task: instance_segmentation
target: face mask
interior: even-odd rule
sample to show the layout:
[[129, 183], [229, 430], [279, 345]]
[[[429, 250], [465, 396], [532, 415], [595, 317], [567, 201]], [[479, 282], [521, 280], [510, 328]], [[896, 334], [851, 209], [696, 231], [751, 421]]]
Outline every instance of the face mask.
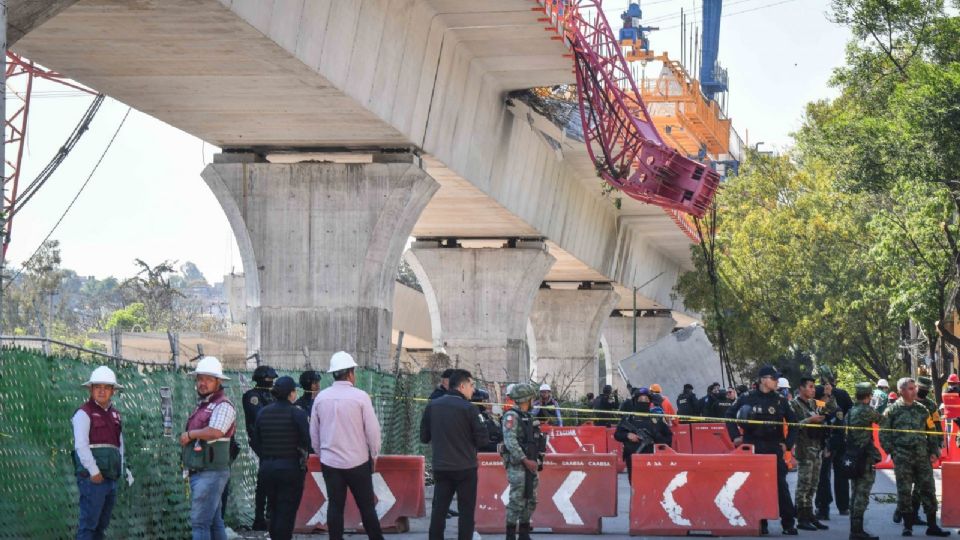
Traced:
[[927, 389], [918, 389], [918, 396], [920, 399], [924, 399], [927, 397], [929, 390]]
[[649, 412], [651, 406], [650, 402], [637, 402], [636, 407], [639, 412]]

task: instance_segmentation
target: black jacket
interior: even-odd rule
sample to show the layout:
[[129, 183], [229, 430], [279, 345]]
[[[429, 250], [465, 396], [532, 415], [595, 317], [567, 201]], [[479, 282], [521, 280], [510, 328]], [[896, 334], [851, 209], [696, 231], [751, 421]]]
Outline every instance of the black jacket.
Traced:
[[[759, 421], [758, 423], [745, 423], [729, 422], [727, 427], [731, 440], [741, 436], [743, 430], [743, 442], [755, 445], [756, 453], [770, 453], [779, 452], [779, 444], [784, 443], [788, 451], [792, 449], [798, 433], [795, 425], [797, 420], [786, 399], [775, 391], [765, 393], [758, 390], [751, 390], [750, 392], [739, 397], [727, 411], [726, 418]], [[788, 425], [786, 437], [784, 435], [784, 420]]]
[[[672, 433], [668, 420], [661, 416], [639, 415], [623, 415], [618, 424], [613, 438], [622, 443], [624, 459], [627, 460], [631, 454], [641, 451], [641, 453], [652, 453], [654, 449], [652, 445], [642, 449], [640, 447], [640, 443], [635, 443], [629, 440], [628, 434], [644, 430], [654, 444], [672, 445]], [[633, 412], [637, 410], [635, 400], [626, 400], [621, 406], [621, 412]]]
[[479, 411], [484, 420], [484, 426], [486, 427], [488, 435], [488, 443], [477, 449], [481, 452], [496, 453], [498, 450], [498, 445], [503, 442], [503, 434], [500, 424], [490, 411]]
[[420, 439], [422, 443], [432, 445], [432, 461], [434, 470], [448, 471], [465, 470], [477, 467], [477, 450], [489, 442], [489, 435], [477, 407], [456, 390], [429, 402], [422, 416], [420, 428]]
[[[595, 398], [592, 404], [592, 409], [596, 411], [614, 411], [618, 410], [619, 404], [616, 399], [612, 394], [601, 394]], [[601, 413], [596, 413], [597, 418], [603, 418], [603, 420], [596, 420], [594, 424], [601, 426], [611, 426], [616, 424], [619, 418], [617, 414]]]
[[255, 387], [245, 392], [242, 397], [242, 403], [244, 412], [246, 432], [252, 449], [253, 447], [253, 438], [254, 424], [259, 413], [264, 408], [277, 400], [268, 388]]
[[449, 392], [441, 386], [438, 385], [432, 392], [428, 398], [430, 402], [447, 394]]
[[261, 409], [257, 417], [251, 439], [253, 448], [262, 461], [268, 459], [282, 459], [299, 460], [301, 453], [306, 454], [310, 444], [310, 438], [307, 417], [303, 410], [286, 400], [279, 400]]
[[697, 416], [700, 412], [699, 401], [695, 393], [691, 392], [683, 392], [677, 397], [676, 406], [677, 414], [687, 416]]

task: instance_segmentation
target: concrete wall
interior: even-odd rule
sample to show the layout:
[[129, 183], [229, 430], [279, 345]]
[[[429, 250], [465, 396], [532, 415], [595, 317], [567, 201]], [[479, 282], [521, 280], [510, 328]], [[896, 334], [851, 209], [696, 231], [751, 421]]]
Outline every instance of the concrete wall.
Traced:
[[683, 385], [687, 383], [692, 384], [698, 396], [703, 396], [708, 385], [714, 382], [723, 382], [719, 356], [710, 342], [703, 328], [697, 324], [680, 329], [661, 338], [621, 362], [622, 367], [634, 386], [648, 386], [654, 383], [659, 383], [663, 389], [663, 393], [673, 400], [681, 393]]
[[658, 316], [654, 317], [609, 317], [606, 321], [601, 332], [605, 346], [604, 352], [608, 359], [607, 365], [608, 373], [612, 373], [612, 385], [619, 391], [621, 396], [626, 395], [626, 383], [620, 375], [618, 369], [622, 361], [634, 354], [633, 344], [634, 328], [634, 319], [637, 324], [637, 351], [669, 334], [675, 325], [675, 321], [669, 316]]

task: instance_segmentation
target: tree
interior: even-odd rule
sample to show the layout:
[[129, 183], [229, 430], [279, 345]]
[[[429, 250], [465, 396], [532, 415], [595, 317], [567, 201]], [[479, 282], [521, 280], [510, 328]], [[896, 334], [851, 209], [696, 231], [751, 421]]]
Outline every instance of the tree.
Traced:
[[182, 293], [172, 286], [170, 282], [170, 275], [175, 272], [174, 267], [175, 262], [165, 261], [153, 266], [138, 258], [135, 263], [140, 269], [135, 276], [125, 281], [122, 286], [132, 292], [133, 296], [144, 306], [145, 314], [149, 327], [156, 329], [170, 328], [174, 322], [173, 318], [174, 304], [175, 299], [185, 297]]
[[117, 328], [123, 331], [131, 331], [138, 327], [143, 331], [150, 329], [146, 308], [144, 304], [138, 302], [113, 312], [108, 319], [104, 327], [107, 331]]

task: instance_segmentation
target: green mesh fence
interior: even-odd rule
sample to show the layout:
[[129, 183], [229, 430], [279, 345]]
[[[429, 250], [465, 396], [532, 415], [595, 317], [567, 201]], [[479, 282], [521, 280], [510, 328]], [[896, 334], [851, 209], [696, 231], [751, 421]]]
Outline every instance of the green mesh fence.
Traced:
[[[76, 408], [90, 396], [82, 385], [98, 362], [62, 357], [47, 357], [32, 351], [6, 348], [0, 352], [0, 538], [70, 538], [75, 534], [78, 494], [71, 456], [73, 444], [70, 420]], [[114, 396], [114, 404], [122, 414], [127, 466], [135, 479], [132, 487], [122, 483], [108, 534], [112, 538], [184, 538], [189, 536], [189, 491], [181, 472], [177, 440], [163, 436], [160, 387], [173, 389], [174, 415], [174, 436], [181, 431], [195, 403], [193, 379], [183, 370], [112, 363], [124, 391]], [[383, 433], [383, 454], [424, 454], [418, 439], [420, 417], [425, 403], [411, 398], [427, 396], [434, 385], [431, 374], [397, 375], [361, 369], [357, 375], [357, 386], [371, 394]], [[231, 372], [226, 392], [238, 409], [237, 438], [243, 450], [232, 468], [226, 523], [234, 528], [251, 525], [257, 461], [248, 447], [241, 405], [241, 394], [248, 388], [241, 385], [239, 372]], [[329, 376], [324, 376], [322, 387], [330, 386]], [[252, 373], [243, 373], [248, 382]]]

